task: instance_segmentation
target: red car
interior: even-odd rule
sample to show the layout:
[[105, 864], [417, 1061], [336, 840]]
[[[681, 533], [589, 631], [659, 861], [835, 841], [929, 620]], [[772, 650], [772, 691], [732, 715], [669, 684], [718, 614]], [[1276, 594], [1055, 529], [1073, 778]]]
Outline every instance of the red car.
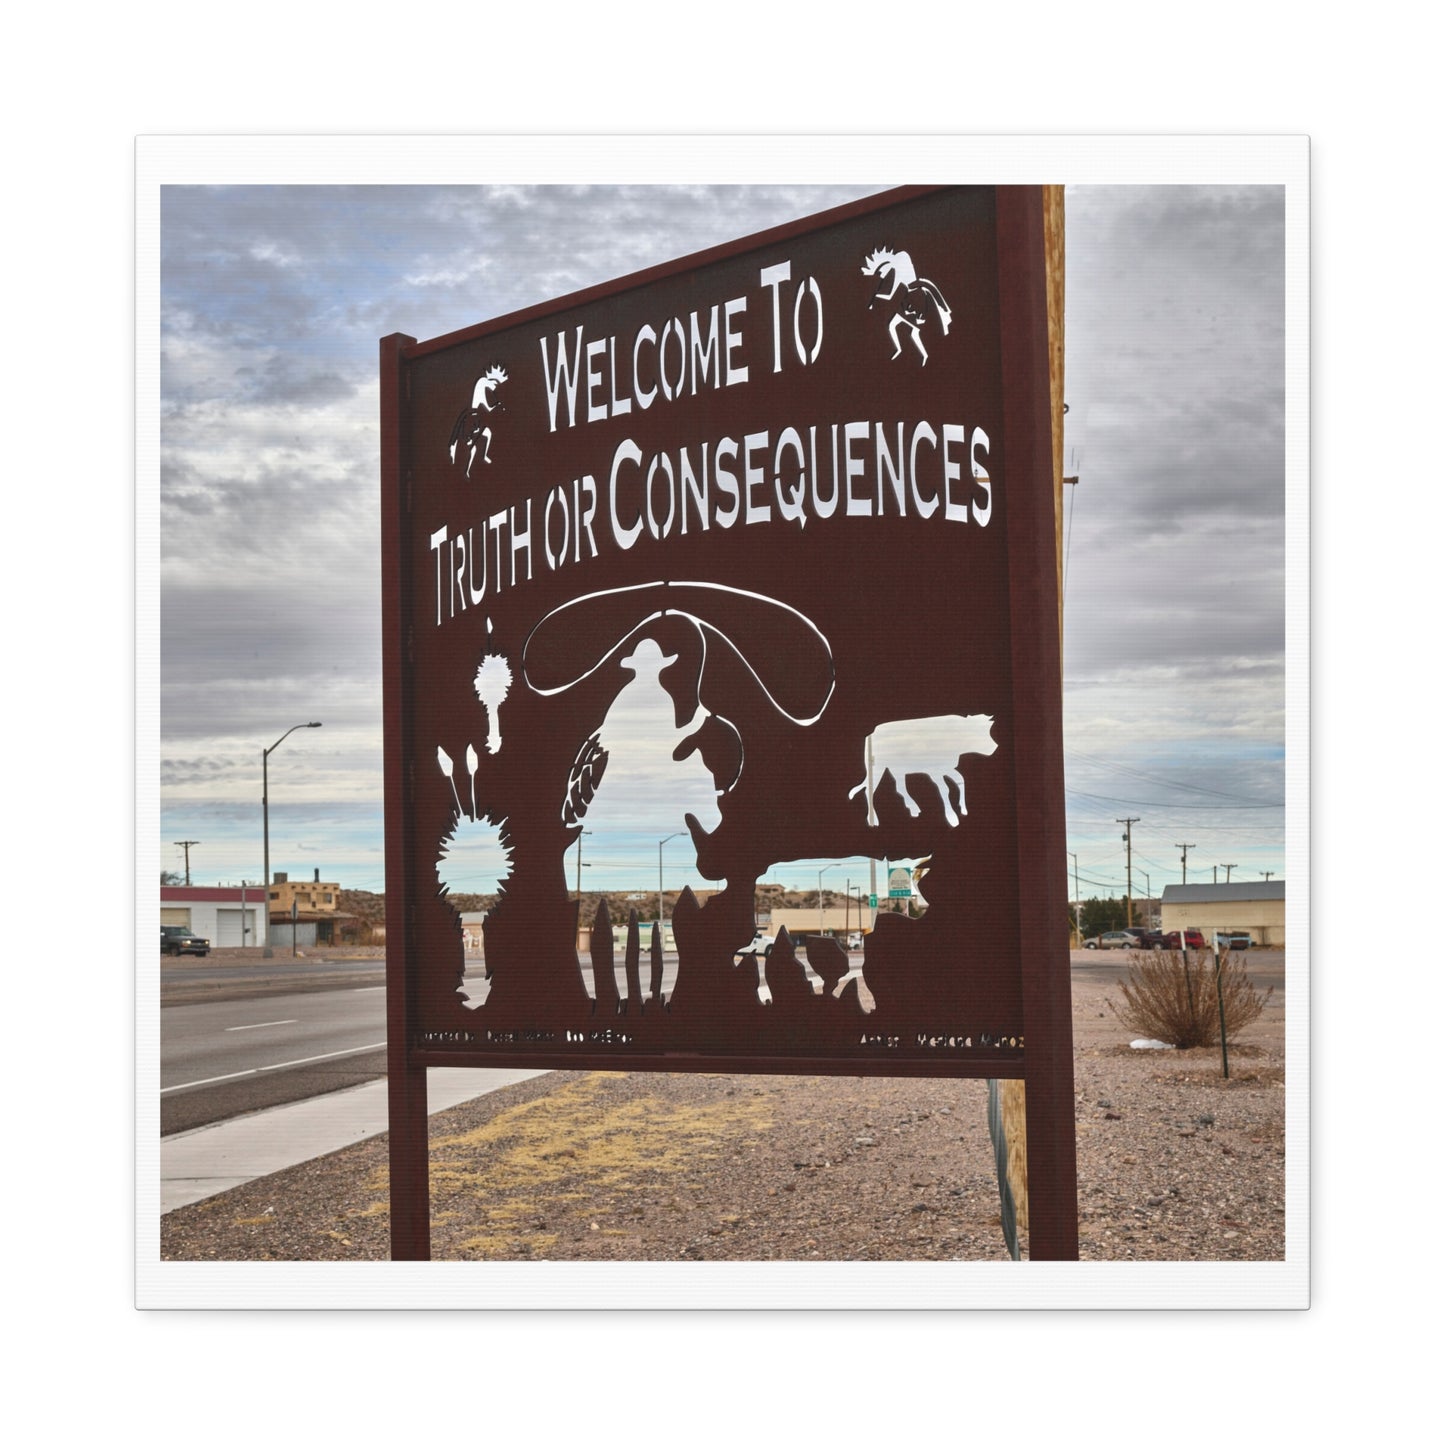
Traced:
[[[1208, 946], [1201, 931], [1197, 929], [1185, 929], [1183, 947], [1187, 949], [1202, 950]], [[1181, 948], [1180, 932], [1176, 930], [1163, 935], [1162, 948], [1178, 952]]]

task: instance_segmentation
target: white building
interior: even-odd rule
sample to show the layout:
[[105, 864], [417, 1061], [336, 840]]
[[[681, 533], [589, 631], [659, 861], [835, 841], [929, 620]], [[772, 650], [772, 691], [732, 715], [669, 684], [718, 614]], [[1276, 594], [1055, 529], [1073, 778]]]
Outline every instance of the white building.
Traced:
[[1214, 932], [1249, 935], [1254, 946], [1282, 948], [1285, 944], [1286, 887], [1284, 879], [1264, 881], [1219, 884], [1167, 885], [1162, 892], [1162, 928], [1166, 932], [1197, 927], [1210, 941]]
[[248, 887], [208, 887], [162, 886], [160, 924], [180, 926], [208, 939], [213, 947], [259, 946], [263, 940], [261, 934], [265, 889], [257, 883]]

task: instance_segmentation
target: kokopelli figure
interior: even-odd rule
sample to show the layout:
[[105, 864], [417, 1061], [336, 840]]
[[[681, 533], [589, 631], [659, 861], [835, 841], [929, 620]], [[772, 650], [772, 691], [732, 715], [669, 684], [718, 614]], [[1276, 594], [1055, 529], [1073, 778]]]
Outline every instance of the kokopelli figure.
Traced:
[[469, 477], [472, 466], [479, 452], [484, 463], [490, 463], [491, 427], [485, 421], [486, 413], [506, 409], [492, 400], [490, 393], [509, 378], [501, 366], [493, 366], [476, 382], [470, 408], [460, 413], [452, 431], [449, 448], [449, 459], [455, 464], [459, 448], [465, 446], [468, 456], [465, 476]]
[[880, 276], [888, 289], [879, 289], [869, 301], [869, 310], [878, 302], [891, 302], [895, 314], [888, 327], [895, 347], [890, 359], [897, 359], [903, 348], [898, 328], [905, 326], [911, 331], [911, 338], [921, 357], [921, 364], [926, 364], [929, 355], [920, 332], [931, 316], [937, 316], [943, 336], [947, 336], [951, 323], [951, 309], [936, 285], [930, 280], [918, 276], [909, 253], [880, 248], [869, 255], [861, 273], [868, 276]]

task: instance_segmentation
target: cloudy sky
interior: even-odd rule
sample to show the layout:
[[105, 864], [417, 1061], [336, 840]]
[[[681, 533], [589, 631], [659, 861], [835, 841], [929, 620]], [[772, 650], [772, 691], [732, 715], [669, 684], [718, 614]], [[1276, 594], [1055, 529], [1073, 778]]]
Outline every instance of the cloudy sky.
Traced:
[[[159, 215], [160, 866], [183, 869], [179, 839], [190, 839], [193, 882], [261, 877], [261, 752], [295, 724], [319, 719], [324, 727], [292, 734], [270, 760], [272, 868], [381, 891], [383, 847], [377, 473], [377, 338], [399, 330], [426, 339], [871, 193], [883, 186], [165, 186]], [[1183, 843], [1191, 882], [1283, 876], [1285, 827], [1285, 193], [1279, 186], [1073, 186], [1067, 190], [1067, 470], [1080, 478], [1065, 494], [1065, 706], [1069, 836], [1083, 895], [1124, 892], [1123, 817], [1133, 824], [1135, 896], [1180, 880]], [[599, 853], [586, 886], [656, 886], [656, 847]], [[816, 885], [817, 864], [796, 864], [771, 875], [796, 887]], [[666, 883], [696, 882], [679, 858]]]

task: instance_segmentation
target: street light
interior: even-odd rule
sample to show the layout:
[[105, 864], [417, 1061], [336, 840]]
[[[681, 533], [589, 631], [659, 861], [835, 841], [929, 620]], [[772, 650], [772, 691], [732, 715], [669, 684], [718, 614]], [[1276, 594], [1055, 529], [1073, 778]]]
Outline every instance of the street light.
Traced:
[[665, 843], [679, 837], [685, 836], [684, 832], [676, 832], [659, 841], [658, 847], [659, 851], [658, 917], [659, 937], [662, 937], [663, 921], [663, 871], [662, 850]]
[[585, 866], [593, 866], [589, 863], [584, 864], [582, 860], [582, 838], [586, 836], [592, 836], [592, 830], [584, 830], [579, 833], [577, 844], [578, 853], [577, 864], [577, 892], [579, 904], [581, 899], [581, 869]]
[[824, 914], [822, 884], [822, 880], [825, 873], [835, 867], [842, 866], [841, 862], [835, 862], [819, 870], [818, 881], [818, 901], [820, 921], [819, 933], [824, 933]]
[[269, 901], [271, 882], [269, 863], [268, 765], [269, 755], [277, 749], [291, 733], [302, 728], [318, 728], [323, 725], [319, 722], [312, 722], [291, 727], [269, 748], [263, 750], [263, 880], [264, 918], [263, 935], [265, 946], [262, 957], [271, 958], [272, 954], [269, 941]]

